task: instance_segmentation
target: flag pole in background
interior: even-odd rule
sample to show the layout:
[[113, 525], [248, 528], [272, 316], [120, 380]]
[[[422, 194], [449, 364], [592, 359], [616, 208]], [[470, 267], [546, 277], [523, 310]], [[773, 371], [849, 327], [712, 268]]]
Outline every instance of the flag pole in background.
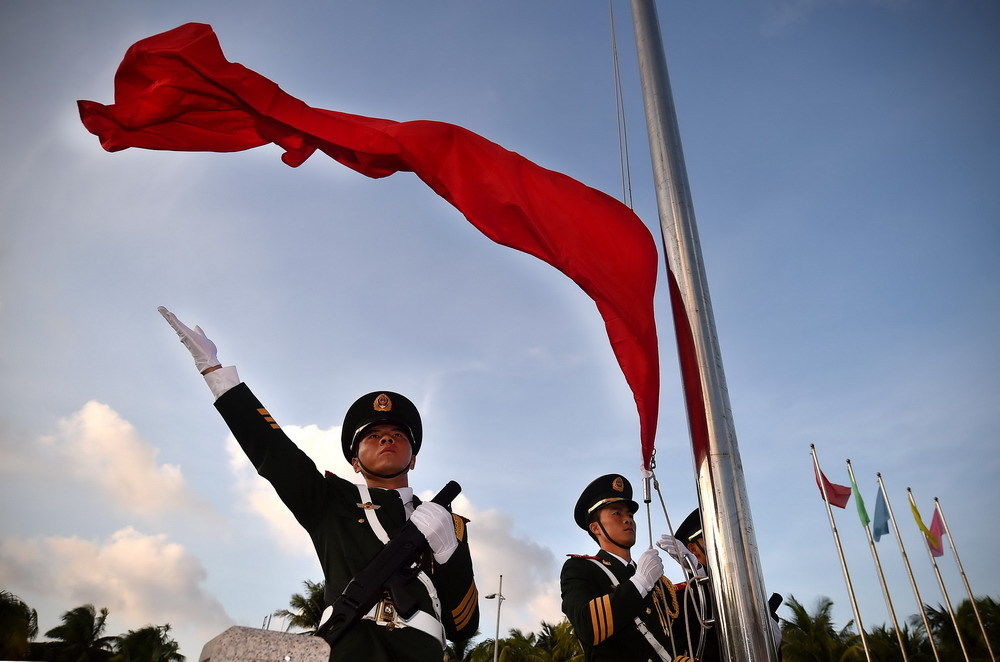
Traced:
[[944, 532], [947, 537], [967, 593], [971, 603], [985, 644], [991, 661], [996, 660], [985, 628], [979, 612], [973, 592], [969, 583], [952, 535], [948, 526], [938, 498], [934, 497], [936, 515], [940, 516]]
[[[810, 450], [817, 482], [819, 486], [822, 498], [825, 503], [831, 529], [839, 557], [855, 620], [867, 661], [872, 662], [867, 640], [860, 613], [842, 546], [832, 510], [830, 498], [840, 498], [835, 502], [838, 507], [844, 508], [850, 495], [850, 488], [830, 483], [821, 471], [817, 453], [814, 444], [810, 444]], [[835, 493], [832, 497], [828, 495], [828, 483]]]
[[910, 662], [902, 635], [877, 550], [869, 525], [870, 521], [862, 496], [856, 482], [851, 460], [847, 459], [846, 464], [859, 518], [866, 535], [889, 615], [892, 621], [903, 661]]
[[926, 633], [936, 662], [941, 662], [926, 613], [925, 606], [918, 588], [906, 550], [886, 492], [881, 473], [876, 474], [879, 487], [879, 492], [876, 507], [874, 526], [876, 539], [880, 538], [883, 533], [888, 533], [888, 526], [881, 533], [879, 528], [881, 523], [880, 506], [884, 504], [885, 516], [892, 524], [900, 551]]
[[955, 631], [965, 662], [971, 662], [966, 648], [951, 601], [936, 561], [936, 556], [943, 555], [943, 543], [938, 535], [926, 527], [917, 508], [911, 487], [907, 487], [907, 494], [912, 513], [918, 527], [924, 536], [929, 557], [947, 609], [953, 624]]

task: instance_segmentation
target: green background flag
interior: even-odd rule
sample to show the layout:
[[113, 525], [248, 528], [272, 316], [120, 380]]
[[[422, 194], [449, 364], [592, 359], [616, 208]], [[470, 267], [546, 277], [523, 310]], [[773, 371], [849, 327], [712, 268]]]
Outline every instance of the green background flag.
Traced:
[[861, 522], [864, 527], [868, 527], [870, 520], [865, 505], [860, 492], [853, 475], [851, 475], [850, 478], [852, 491], [854, 496], [858, 514]]

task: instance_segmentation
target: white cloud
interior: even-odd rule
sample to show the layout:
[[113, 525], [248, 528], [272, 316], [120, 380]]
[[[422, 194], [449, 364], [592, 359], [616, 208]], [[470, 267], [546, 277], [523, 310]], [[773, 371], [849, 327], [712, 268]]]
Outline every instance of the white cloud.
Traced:
[[[463, 494], [453, 502], [453, 511], [469, 518], [469, 537], [475, 575], [480, 594], [481, 623], [480, 628], [484, 635], [492, 636], [491, 622], [495, 615], [496, 602], [483, 597], [496, 591], [499, 573], [504, 573], [503, 594], [506, 599], [502, 609], [501, 635], [511, 628], [519, 628], [525, 631], [537, 631], [541, 621], [557, 622], [563, 619], [558, 577], [559, 569], [555, 555], [550, 549], [514, 533], [512, 517], [496, 509], [479, 510]], [[434, 496], [430, 491], [419, 494], [421, 499], [428, 500]]]
[[146, 535], [129, 526], [114, 533], [105, 541], [86, 540], [76, 537], [53, 537], [26, 540], [10, 538], [0, 540], [0, 584], [27, 598], [54, 601], [70, 609], [81, 604], [91, 603], [98, 607], [108, 607], [117, 632], [152, 624], [171, 623], [179, 636], [203, 642], [231, 624], [231, 620], [220, 603], [202, 588], [207, 573], [201, 563], [180, 544], [169, 542], [165, 534]]
[[[263, 519], [269, 531], [280, 548], [288, 554], [310, 556], [315, 554], [311, 541], [305, 531], [278, 497], [271, 485], [259, 476], [231, 434], [225, 443], [230, 460], [230, 468], [235, 478], [235, 487], [237, 498], [243, 509]], [[321, 428], [315, 425], [299, 426], [290, 425], [281, 427], [288, 437], [314, 461], [320, 471], [330, 471], [351, 481], [355, 472], [342, 456], [340, 446], [340, 426]]]
[[44, 471], [47, 478], [71, 479], [95, 487], [117, 507], [145, 518], [152, 518], [180, 510], [186, 513], [205, 512], [204, 508], [189, 490], [178, 465], [157, 462], [158, 448], [143, 440], [134, 426], [107, 405], [96, 401], [89, 401], [78, 411], [58, 422], [55, 434], [43, 437], [19, 452], [17, 460], [6, 471]]

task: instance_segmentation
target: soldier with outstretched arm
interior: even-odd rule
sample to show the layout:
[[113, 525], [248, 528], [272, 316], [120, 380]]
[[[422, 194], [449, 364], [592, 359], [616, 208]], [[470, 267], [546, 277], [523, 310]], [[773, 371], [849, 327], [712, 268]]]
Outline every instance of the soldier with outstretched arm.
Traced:
[[404, 581], [394, 583], [414, 612], [406, 618], [396, 610], [401, 595], [385, 592], [372, 608], [350, 624], [331, 649], [330, 661], [441, 661], [446, 639], [458, 640], [472, 636], [478, 629], [478, 593], [474, 582], [465, 519], [434, 502], [421, 503], [409, 486], [408, 474], [414, 467], [423, 437], [420, 416], [412, 401], [392, 391], [375, 391], [359, 398], [348, 410], [342, 430], [342, 453], [364, 480], [358, 485], [329, 473], [321, 475], [313, 461], [286, 436], [275, 419], [240, 380], [235, 367], [219, 364], [216, 347], [198, 326], [191, 330], [162, 306], [159, 311], [187, 347], [215, 397], [215, 406], [259, 474], [271, 483], [280, 498], [311, 537], [324, 574], [327, 605], [333, 604], [352, 580], [364, 573], [391, 540], [414, 525], [427, 545], [418, 563], [404, 573]]

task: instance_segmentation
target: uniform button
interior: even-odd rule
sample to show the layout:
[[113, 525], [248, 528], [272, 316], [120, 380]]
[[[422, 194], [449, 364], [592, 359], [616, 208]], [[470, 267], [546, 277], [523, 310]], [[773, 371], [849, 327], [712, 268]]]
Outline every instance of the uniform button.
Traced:
[[356, 521], [359, 523], [364, 523], [365, 521], [365, 519], [364, 518], [360, 518]]
[[652, 613], [650, 608], [647, 607], [646, 610], [645, 609], [647, 615], [650, 615]]

